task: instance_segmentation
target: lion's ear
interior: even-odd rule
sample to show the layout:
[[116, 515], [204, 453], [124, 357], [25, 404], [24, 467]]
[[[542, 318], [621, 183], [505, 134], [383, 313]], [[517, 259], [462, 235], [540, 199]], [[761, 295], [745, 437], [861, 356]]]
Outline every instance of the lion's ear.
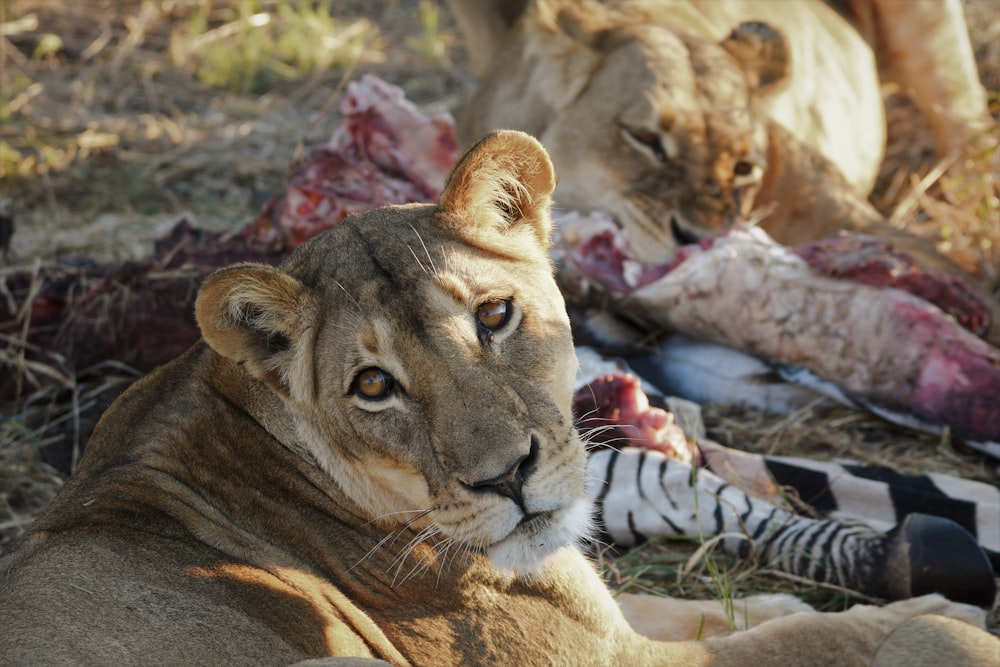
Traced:
[[542, 247], [548, 249], [551, 227], [550, 206], [556, 180], [551, 160], [542, 145], [530, 135], [517, 131], [503, 130], [489, 134], [464, 154], [449, 177], [439, 201], [440, 218], [458, 231], [495, 232], [507, 234], [513, 230], [529, 229]]
[[529, 4], [516, 28], [523, 31], [524, 45], [522, 57], [532, 59], [531, 80], [523, 89], [538, 91], [545, 103], [555, 112], [560, 112], [575, 100], [589, 83], [603, 56], [597, 43], [607, 31], [606, 26], [610, 24], [612, 13], [600, 2], [577, 3], [555, 2], [548, 0], [536, 0]]
[[752, 21], [739, 24], [720, 44], [740, 65], [746, 73], [751, 85], [764, 95], [771, 93], [787, 78], [790, 71], [790, 59], [787, 42], [779, 31], [765, 22]]
[[223, 357], [245, 365], [252, 374], [286, 396], [290, 394], [295, 364], [294, 346], [299, 343], [310, 326], [313, 315], [312, 301], [302, 284], [287, 274], [269, 265], [244, 263], [222, 269], [209, 276], [201, 287], [196, 302], [196, 317], [203, 336], [209, 346]]

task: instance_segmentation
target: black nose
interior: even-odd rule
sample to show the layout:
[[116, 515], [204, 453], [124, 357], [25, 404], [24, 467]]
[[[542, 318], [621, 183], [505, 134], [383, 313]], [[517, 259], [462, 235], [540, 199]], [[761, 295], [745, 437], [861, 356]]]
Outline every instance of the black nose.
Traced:
[[495, 477], [471, 483], [463, 482], [466, 487], [477, 492], [492, 492], [511, 499], [527, 514], [527, 510], [524, 503], [522, 491], [524, 482], [533, 471], [536, 465], [538, 453], [538, 446], [537, 439], [532, 435], [529, 452], [517, 459], [507, 471]]

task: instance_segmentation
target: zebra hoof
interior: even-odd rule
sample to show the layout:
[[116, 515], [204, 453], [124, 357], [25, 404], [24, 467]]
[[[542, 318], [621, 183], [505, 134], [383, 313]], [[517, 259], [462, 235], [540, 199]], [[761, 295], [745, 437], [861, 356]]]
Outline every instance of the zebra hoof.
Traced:
[[994, 603], [997, 590], [992, 566], [983, 549], [969, 532], [952, 520], [924, 514], [914, 513], [905, 517], [901, 524], [888, 533], [890, 597], [900, 599], [938, 592], [953, 601], [989, 607]]

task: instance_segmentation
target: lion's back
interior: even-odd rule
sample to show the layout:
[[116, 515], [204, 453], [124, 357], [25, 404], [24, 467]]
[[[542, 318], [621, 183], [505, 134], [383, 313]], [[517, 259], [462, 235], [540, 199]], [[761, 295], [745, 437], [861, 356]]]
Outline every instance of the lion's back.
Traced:
[[[196, 560], [187, 547], [171, 539], [137, 541], [105, 528], [101, 531], [83, 529], [63, 534], [37, 534], [0, 564], [0, 618], [4, 619], [5, 641], [0, 642], [0, 665], [77, 664], [83, 655], [90, 663], [125, 665], [145, 662], [145, 656], [158, 656], [157, 660], [176, 664], [211, 665], [292, 662], [310, 657], [302, 648], [288, 643], [266, 620], [241, 608], [245, 605], [232, 595], [227, 582], [194, 581], [183, 565], [184, 559]], [[311, 608], [307, 603], [281, 598], [262, 589], [255, 592], [262, 609], [279, 609], [300, 621], [302, 635], [310, 629]]]

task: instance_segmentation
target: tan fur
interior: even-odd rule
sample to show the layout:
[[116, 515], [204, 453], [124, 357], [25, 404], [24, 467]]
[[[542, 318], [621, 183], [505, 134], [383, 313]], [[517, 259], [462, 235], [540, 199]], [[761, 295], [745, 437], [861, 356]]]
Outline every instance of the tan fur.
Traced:
[[[470, 139], [496, 128], [517, 128], [536, 135], [550, 152], [560, 177], [556, 203], [571, 209], [608, 211], [627, 229], [631, 251], [640, 260], [663, 263], [673, 255], [678, 242], [671, 221], [689, 236], [706, 237], [748, 218], [757, 220], [779, 243], [796, 244], [846, 229], [884, 235], [929, 268], [959, 272], [928, 243], [891, 226], [865, 201], [884, 154], [885, 118], [874, 51], [854, 26], [820, 0], [603, 0], [537, 0], [514, 2], [523, 12], [518, 23], [504, 25], [494, 5], [508, 6], [501, 0], [450, 0], [461, 27], [479, 41], [468, 43], [481, 72], [479, 86], [460, 117], [460, 133]], [[982, 134], [990, 122], [957, 1], [841, 0], [868, 18], [870, 37], [883, 46], [880, 53], [928, 111], [943, 151], [951, 151]], [[491, 29], [504, 31], [503, 37], [483, 38]], [[933, 51], [924, 48], [925, 35], [934, 45]]]
[[860, 31], [874, 47], [880, 67], [886, 71], [888, 78], [899, 83], [921, 109], [933, 133], [937, 154], [943, 158], [965, 153], [972, 155], [979, 151], [986, 152], [997, 143], [996, 127], [988, 110], [986, 91], [979, 80], [977, 67], [964, 16], [963, 4], [958, 0], [837, 0], [846, 4]]
[[902, 665], [909, 667], [939, 667], [951, 664], [952, 657], [958, 649], [963, 655], [963, 664], [978, 667], [996, 667], [1000, 662], [1000, 637], [976, 631], [968, 624], [940, 616], [921, 616], [907, 622], [891, 633], [879, 648], [872, 667], [888, 667]]
[[[645, 595], [622, 593], [616, 598], [627, 620], [634, 630], [647, 637], [662, 641], [676, 641], [699, 637], [712, 637], [723, 636], [735, 630], [740, 631], [754, 628], [771, 619], [812, 610], [807, 604], [791, 596], [782, 594], [754, 596], [750, 598], [732, 600], [732, 617], [728, 616], [722, 600], [688, 600]], [[670, 618], [670, 623], [664, 623], [664, 618]]]
[[[276, 664], [335, 656], [312, 664], [357, 666], [373, 658], [397, 665], [867, 665], [888, 633], [910, 617], [937, 612], [982, 625], [982, 612], [935, 596], [837, 614], [797, 613], [799, 603], [770, 599], [745, 602], [754, 629], [709, 641], [656, 642], [635, 632], [589, 562], [572, 545], [586, 533], [590, 510], [584, 499], [585, 454], [570, 417], [571, 389], [576, 366], [568, 319], [548, 261], [549, 201], [555, 181], [550, 161], [538, 142], [518, 132], [490, 135], [463, 157], [438, 204], [385, 208], [352, 218], [300, 248], [281, 268], [244, 264], [219, 271], [205, 282], [196, 305], [204, 341], [131, 387], [102, 418], [72, 479], [11, 555], [0, 563], [0, 665]], [[649, 597], [641, 602], [642, 627], [690, 639], [705, 613], [709, 632], [728, 633], [720, 612]], [[395, 377], [395, 390], [363, 396], [354, 384], [360, 372], [377, 368]], [[487, 331], [476, 322], [479, 306], [500, 302], [513, 312], [505, 323]], [[955, 646], [948, 664], [961, 665], [964, 650]]]

